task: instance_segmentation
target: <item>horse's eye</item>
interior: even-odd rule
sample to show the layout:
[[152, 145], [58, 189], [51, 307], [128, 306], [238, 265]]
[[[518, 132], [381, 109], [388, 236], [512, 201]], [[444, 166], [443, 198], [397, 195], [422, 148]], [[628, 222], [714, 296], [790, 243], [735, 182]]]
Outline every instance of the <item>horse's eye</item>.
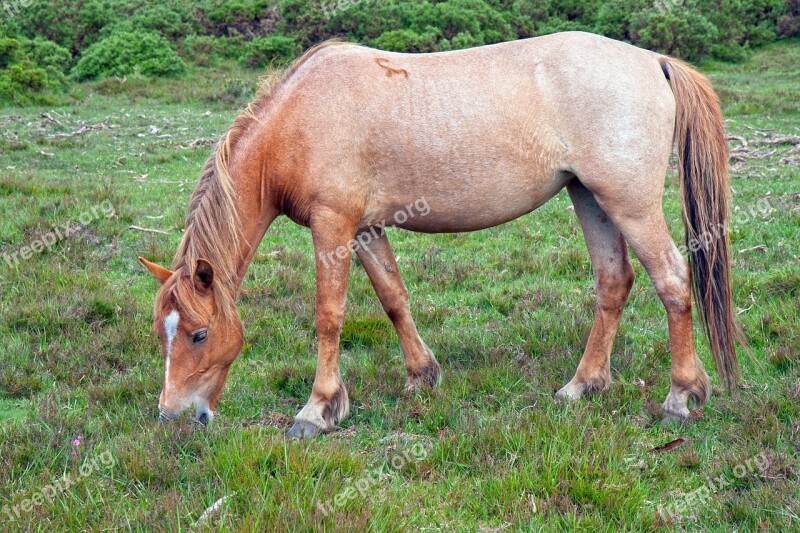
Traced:
[[206, 339], [207, 335], [207, 331], [206, 329], [202, 329], [197, 331], [192, 334], [192, 339], [193, 343], [198, 343], [202, 342]]

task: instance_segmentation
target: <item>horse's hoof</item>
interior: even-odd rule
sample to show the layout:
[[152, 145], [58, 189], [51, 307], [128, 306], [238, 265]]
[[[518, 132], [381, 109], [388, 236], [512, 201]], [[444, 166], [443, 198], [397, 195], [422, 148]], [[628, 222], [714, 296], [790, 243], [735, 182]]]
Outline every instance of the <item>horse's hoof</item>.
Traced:
[[584, 385], [578, 384], [568, 383], [557, 392], [554, 399], [558, 402], [573, 402], [578, 400], [583, 396]]
[[662, 412], [664, 416], [663, 423], [669, 423], [669, 421], [677, 420], [683, 422], [688, 421], [690, 417], [690, 412], [688, 408], [688, 393], [677, 393], [671, 389], [666, 399], [662, 405]]
[[428, 361], [425, 366], [416, 371], [408, 371], [405, 388], [405, 392], [413, 392], [425, 389], [431, 389], [437, 387], [441, 382], [441, 368], [431, 350], [425, 345], [428, 355]]
[[414, 375], [408, 374], [404, 390], [408, 393], [411, 393], [419, 391], [432, 389], [438, 386], [441, 382], [441, 374], [438, 364], [435, 365], [435, 370], [418, 375]]
[[674, 426], [682, 426], [688, 422], [688, 418], [684, 418], [678, 415], [664, 413], [663, 417], [661, 420], [661, 426], [666, 429], [670, 428]]
[[662, 413], [663, 417], [661, 420], [661, 426], [665, 428], [673, 426], [679, 426], [684, 424], [688, 422], [690, 418], [688, 409], [685, 413], [680, 411], [671, 411], [667, 410], [662, 407]]
[[297, 420], [285, 435], [289, 438], [299, 439], [310, 438], [326, 433], [324, 429], [312, 423], [300, 420]]

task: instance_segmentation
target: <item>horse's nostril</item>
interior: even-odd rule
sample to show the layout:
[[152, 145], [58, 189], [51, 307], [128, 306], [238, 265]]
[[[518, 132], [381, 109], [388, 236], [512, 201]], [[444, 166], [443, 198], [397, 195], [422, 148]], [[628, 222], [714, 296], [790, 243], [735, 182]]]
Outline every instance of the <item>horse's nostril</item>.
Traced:
[[204, 425], [208, 425], [209, 419], [208, 413], [204, 412], [199, 415], [197, 421]]

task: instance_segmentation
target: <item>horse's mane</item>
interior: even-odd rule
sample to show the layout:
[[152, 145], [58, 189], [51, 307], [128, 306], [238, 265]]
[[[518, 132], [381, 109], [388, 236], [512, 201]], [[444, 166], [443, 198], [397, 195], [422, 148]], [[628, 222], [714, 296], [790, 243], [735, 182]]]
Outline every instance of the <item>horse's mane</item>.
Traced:
[[155, 302], [156, 312], [165, 309], [173, 298], [181, 302], [182, 312], [186, 314], [188, 319], [197, 322], [207, 321], [210, 317], [202, 316], [192, 284], [178, 283], [181, 278], [192, 277], [199, 259], [206, 259], [214, 268], [214, 282], [212, 286], [216, 313], [228, 321], [233, 318], [239, 280], [237, 269], [243, 244], [252, 245], [243, 241], [241, 222], [237, 209], [237, 196], [228, 167], [230, 156], [238, 141], [259, 118], [280, 87], [295, 74], [301, 65], [317, 52], [330, 46], [349, 43], [337, 41], [326, 41], [306, 51], [278, 79], [268, 77], [261, 79], [257, 96], [237, 117], [231, 126], [218, 142], [213, 153], [204, 164], [198, 185], [190, 199], [185, 230], [181, 243], [170, 268], [180, 274], [173, 277], [161, 288]]

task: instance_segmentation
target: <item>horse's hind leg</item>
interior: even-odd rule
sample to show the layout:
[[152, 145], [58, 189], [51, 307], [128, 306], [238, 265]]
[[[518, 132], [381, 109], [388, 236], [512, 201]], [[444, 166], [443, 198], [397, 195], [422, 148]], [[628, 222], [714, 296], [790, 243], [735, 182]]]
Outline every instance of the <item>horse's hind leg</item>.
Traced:
[[661, 207], [662, 182], [652, 189], [628, 179], [623, 190], [612, 191], [606, 190], [604, 195], [596, 196], [599, 204], [614, 221], [647, 271], [667, 312], [671, 358], [671, 386], [669, 394], [662, 407], [664, 414], [669, 418], [687, 419], [689, 415], [688, 401], [691, 397], [699, 405], [705, 403], [710, 394], [709, 379], [701, 361], [697, 358], [694, 348], [691, 303], [691, 276], [686, 260], [680, 253], [669, 233]]
[[385, 232], [375, 233], [367, 230], [357, 236], [357, 253], [371, 281], [382, 306], [395, 327], [406, 359], [407, 374], [406, 389], [410, 390], [437, 385], [440, 379], [440, 368], [432, 352], [420, 337], [410, 311], [408, 293], [404, 285], [396, 263], [395, 257]]
[[585, 348], [584, 354], [571, 381], [555, 394], [557, 399], [572, 400], [580, 398], [583, 394], [607, 389], [611, 381], [610, 362], [610, 352], [624, 306], [634, 280], [634, 273], [630, 263], [624, 238], [612, 221], [600, 207], [592, 194], [575, 178], [567, 187], [581, 225], [593, 266], [597, 298], [594, 323]]

